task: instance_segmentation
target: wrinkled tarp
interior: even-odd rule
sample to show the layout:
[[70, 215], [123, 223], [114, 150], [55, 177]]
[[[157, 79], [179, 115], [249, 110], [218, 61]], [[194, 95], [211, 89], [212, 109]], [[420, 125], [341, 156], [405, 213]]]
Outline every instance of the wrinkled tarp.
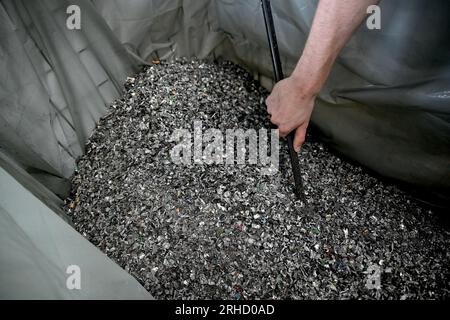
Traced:
[[[269, 89], [272, 84], [271, 64], [259, 0], [123, 0], [32, 1], [22, 0], [0, 0], [0, 159], [16, 169], [7, 171], [56, 212], [60, 200], [42, 186], [62, 197], [67, 193], [69, 178], [75, 168], [75, 159], [83, 153], [83, 147], [100, 116], [105, 113], [110, 102], [119, 95], [126, 76], [138, 70], [139, 66], [157, 57], [167, 59], [178, 56], [189, 56], [230, 59], [247, 68]], [[317, 101], [312, 121], [322, 136], [336, 151], [381, 175], [412, 187], [423, 197], [436, 204], [450, 205], [450, 3], [446, 0], [382, 0], [380, 4], [382, 15], [382, 30], [369, 30], [362, 25], [339, 56], [331, 74]], [[285, 0], [272, 3], [279, 44], [286, 75], [292, 70], [304, 46], [318, 0]], [[66, 9], [71, 3], [81, 7], [81, 30], [69, 30], [66, 26]], [[1, 236], [13, 235], [2, 231], [8, 229], [16, 208], [2, 209]], [[2, 245], [2, 255], [13, 256], [14, 252]], [[0, 181], [3, 187], [8, 179], [3, 175]], [[23, 230], [33, 231], [24, 225]]]
[[[0, 168], [0, 232], [0, 299], [7, 299], [147, 299], [152, 299], [151, 295], [133, 278], [85, 239], [41, 201], [19, 183], [4, 169]], [[67, 281], [71, 282], [70, 276], [74, 274], [69, 266], [79, 266], [80, 284], [79, 289], [67, 286]]]
[[[182, 56], [213, 57], [231, 59], [252, 71], [266, 86], [270, 87], [271, 65], [259, 1], [237, 0], [142, 0], [130, 2], [125, 0], [63, 1], [22, 1], [2, 0], [0, 8], [2, 73], [0, 77], [1, 124], [0, 143], [2, 150], [18, 162], [35, 178], [62, 196], [68, 191], [67, 179], [73, 171], [75, 159], [82, 154], [85, 141], [113, 98], [118, 96], [125, 77], [138, 69], [138, 65], [156, 57], [167, 58]], [[450, 92], [450, 3], [445, 0], [401, 0], [397, 1], [381, 1], [382, 30], [370, 30], [362, 25], [341, 54], [325, 87], [320, 94], [312, 121], [334, 149], [380, 174], [424, 191], [425, 195], [448, 202], [450, 190]], [[287, 72], [292, 70], [303, 48], [317, 4], [317, 0], [287, 1], [273, 1], [273, 8], [283, 62]], [[66, 29], [66, 8], [71, 4], [80, 5], [83, 24], [81, 30]]]

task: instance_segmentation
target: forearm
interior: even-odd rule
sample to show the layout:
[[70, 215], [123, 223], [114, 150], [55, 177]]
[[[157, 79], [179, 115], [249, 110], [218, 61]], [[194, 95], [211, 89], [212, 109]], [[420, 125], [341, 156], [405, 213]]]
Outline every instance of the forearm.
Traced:
[[352, 34], [365, 18], [368, 6], [378, 3], [380, 0], [320, 0], [316, 12], [307, 42], [302, 55], [292, 75], [301, 88], [302, 92], [315, 96], [320, 91], [330, 72], [333, 64], [339, 53], [350, 38]]

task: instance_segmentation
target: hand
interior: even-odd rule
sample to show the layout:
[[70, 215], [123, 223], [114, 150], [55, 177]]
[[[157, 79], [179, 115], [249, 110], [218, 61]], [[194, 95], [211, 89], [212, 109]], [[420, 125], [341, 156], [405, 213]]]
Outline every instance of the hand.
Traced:
[[267, 111], [271, 116], [271, 122], [278, 126], [280, 136], [285, 137], [291, 132], [295, 130], [294, 147], [295, 151], [298, 153], [305, 139], [307, 129], [314, 106], [315, 99], [315, 95], [305, 93], [298, 81], [294, 77], [289, 77], [277, 83], [274, 87], [270, 96], [266, 99]]

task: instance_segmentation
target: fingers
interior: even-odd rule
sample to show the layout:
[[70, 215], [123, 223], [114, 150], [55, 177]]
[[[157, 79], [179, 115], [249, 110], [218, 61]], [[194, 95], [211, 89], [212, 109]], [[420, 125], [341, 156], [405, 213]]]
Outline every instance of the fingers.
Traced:
[[302, 125], [296, 129], [295, 134], [293, 145], [294, 145], [294, 149], [298, 154], [300, 151], [301, 147], [305, 140], [306, 132], [306, 127], [308, 126]]
[[293, 130], [288, 129], [286, 126], [280, 126], [278, 127], [279, 131], [279, 135], [284, 138]]
[[267, 109], [268, 114], [270, 114], [270, 116], [273, 112], [273, 100], [272, 95], [273, 94], [269, 95], [265, 101], [265, 102]]
[[268, 114], [271, 122], [278, 127], [279, 131], [279, 136], [286, 137], [291, 131], [295, 129], [297, 125], [288, 121], [286, 121], [284, 113], [281, 106], [281, 102], [282, 98], [280, 96], [280, 84], [283, 82], [278, 82], [274, 87], [271, 94], [269, 95], [265, 101]]
[[267, 109], [268, 114], [272, 115], [276, 110], [279, 103], [279, 83], [278, 83], [276, 84], [275, 84], [270, 95], [266, 98], [265, 102]]
[[282, 124], [277, 113], [270, 115], [270, 119], [271, 123], [272, 123], [278, 127], [279, 132], [279, 136], [283, 137], [283, 138], [287, 136], [295, 127], [290, 127], [290, 126], [286, 124]]
[[277, 102], [276, 103], [274, 96], [273, 98], [273, 94], [272, 94], [265, 100], [268, 116], [270, 122], [277, 126], [281, 125], [280, 124], [280, 122], [279, 122], [276, 110], [276, 106]]

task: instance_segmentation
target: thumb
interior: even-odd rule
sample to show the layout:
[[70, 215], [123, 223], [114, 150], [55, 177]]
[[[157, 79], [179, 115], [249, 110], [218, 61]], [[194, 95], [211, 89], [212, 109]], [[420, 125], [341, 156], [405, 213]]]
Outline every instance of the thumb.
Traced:
[[302, 125], [296, 129], [293, 145], [294, 146], [294, 150], [298, 153], [300, 152], [301, 147], [305, 140], [306, 130], [306, 125]]

